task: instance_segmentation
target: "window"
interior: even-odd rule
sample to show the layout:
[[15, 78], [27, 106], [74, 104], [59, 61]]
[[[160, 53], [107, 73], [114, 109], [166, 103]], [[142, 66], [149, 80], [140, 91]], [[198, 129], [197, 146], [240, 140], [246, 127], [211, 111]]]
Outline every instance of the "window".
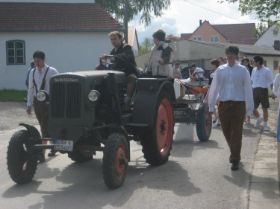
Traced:
[[279, 63], [279, 61], [274, 60], [273, 65], [273, 70], [277, 70]]
[[7, 65], [25, 65], [25, 42], [20, 40], [11, 40], [6, 42], [6, 59]]
[[202, 37], [200, 36], [193, 36], [193, 40], [196, 41], [202, 41]]
[[217, 36], [211, 36], [210, 41], [212, 43], [216, 43], [220, 42], [219, 39], [219, 37]]

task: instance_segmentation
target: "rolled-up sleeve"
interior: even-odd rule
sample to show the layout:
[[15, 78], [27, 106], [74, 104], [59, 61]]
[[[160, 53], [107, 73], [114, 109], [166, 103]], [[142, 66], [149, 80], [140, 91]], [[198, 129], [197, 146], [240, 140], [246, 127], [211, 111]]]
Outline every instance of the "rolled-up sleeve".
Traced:
[[208, 97], [209, 112], [214, 112], [216, 103], [217, 103], [217, 99], [219, 94], [220, 86], [218, 70], [217, 70], [214, 75], [214, 77], [209, 90]]
[[253, 113], [254, 107], [253, 93], [251, 83], [250, 75], [248, 71], [245, 71], [244, 87], [245, 95], [246, 111], [246, 115], [249, 116]]
[[273, 84], [273, 89], [272, 90], [274, 95], [278, 97], [276, 98], [280, 98], [280, 88], [279, 90], [280, 84], [280, 74], [278, 74], [275, 78]]

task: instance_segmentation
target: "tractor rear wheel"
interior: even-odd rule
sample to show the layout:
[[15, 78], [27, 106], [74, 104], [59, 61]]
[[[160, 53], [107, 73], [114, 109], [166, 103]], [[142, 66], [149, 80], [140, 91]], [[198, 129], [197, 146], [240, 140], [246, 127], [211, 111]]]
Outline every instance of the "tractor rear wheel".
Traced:
[[142, 151], [143, 151], [145, 160], [151, 165], [156, 166], [163, 164], [168, 161], [168, 160], [172, 147], [174, 128], [174, 123], [173, 108], [168, 94], [163, 92], [159, 97], [157, 105], [154, 125], [152, 129], [146, 130], [144, 132], [141, 136], [141, 143], [143, 147]]
[[209, 140], [211, 134], [212, 126], [212, 117], [209, 111], [208, 105], [207, 104], [203, 104], [203, 106], [198, 110], [197, 117], [196, 130], [198, 138], [201, 142], [205, 142]]
[[9, 173], [12, 180], [18, 184], [23, 184], [31, 182], [36, 171], [37, 167], [37, 156], [27, 151], [32, 145], [28, 145], [28, 143], [29, 135], [27, 130], [20, 130], [15, 133], [12, 137], [10, 141], [8, 146], [7, 159], [7, 164]]
[[108, 136], [105, 146], [103, 154], [103, 178], [106, 185], [109, 189], [115, 189], [121, 186], [125, 180], [127, 167], [128, 167], [128, 163], [129, 155], [128, 157], [129, 149], [128, 142], [126, 137], [122, 134], [118, 133], [113, 133]]

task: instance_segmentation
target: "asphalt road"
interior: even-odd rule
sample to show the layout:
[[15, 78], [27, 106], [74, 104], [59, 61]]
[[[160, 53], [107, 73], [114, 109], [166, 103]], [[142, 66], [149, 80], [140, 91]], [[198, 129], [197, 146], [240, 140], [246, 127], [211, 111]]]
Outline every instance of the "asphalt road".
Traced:
[[132, 156], [125, 183], [122, 188], [112, 191], [107, 189], [102, 180], [102, 173], [101, 154], [95, 157], [93, 161], [82, 164], [73, 163], [66, 155], [60, 154], [53, 158], [48, 159], [46, 163], [39, 165], [33, 182], [23, 186], [17, 186], [9, 177], [6, 166], [6, 148], [10, 137], [14, 130], [0, 132], [0, 209], [97, 209], [101, 208], [152, 209], [246, 209], [248, 205], [248, 191], [250, 175], [253, 166], [253, 162], [259, 136], [255, 129], [246, 129], [243, 142], [242, 157], [242, 168], [236, 172], [231, 172], [228, 160], [229, 151], [220, 129], [213, 129], [211, 140], [207, 143], [199, 143], [192, 127], [184, 125], [176, 125], [175, 139], [172, 152], [169, 162], [159, 167], [151, 167], [145, 163], [140, 145], [132, 143]]

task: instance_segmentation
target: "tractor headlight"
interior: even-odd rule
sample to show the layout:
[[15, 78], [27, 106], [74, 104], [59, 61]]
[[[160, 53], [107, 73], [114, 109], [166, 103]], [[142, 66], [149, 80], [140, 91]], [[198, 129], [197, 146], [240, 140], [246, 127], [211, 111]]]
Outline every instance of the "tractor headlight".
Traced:
[[95, 102], [99, 99], [100, 93], [96, 90], [91, 90], [89, 94], [88, 93], [88, 98], [91, 102]]
[[39, 91], [36, 96], [37, 100], [41, 102], [45, 102], [46, 101], [48, 96], [46, 92], [44, 91]]

